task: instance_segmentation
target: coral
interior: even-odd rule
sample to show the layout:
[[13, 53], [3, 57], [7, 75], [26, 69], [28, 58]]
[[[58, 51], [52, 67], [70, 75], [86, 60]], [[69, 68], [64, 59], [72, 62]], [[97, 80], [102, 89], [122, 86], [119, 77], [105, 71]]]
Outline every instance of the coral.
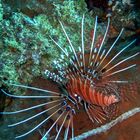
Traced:
[[[56, 59], [58, 59], [58, 50], [53, 42], [51, 41], [50, 36], [56, 37], [60, 36], [57, 39], [60, 44], [65, 47], [66, 38], [65, 38], [59, 23], [58, 20], [65, 21], [66, 29], [69, 34], [74, 34], [71, 37], [71, 41], [76, 43], [74, 45], [78, 47], [81, 42], [79, 37], [80, 33], [75, 35], [76, 30], [81, 28], [81, 19], [83, 11], [86, 11], [86, 7], [83, 1], [79, 2], [75, 1], [67, 1], [61, 2], [53, 1], [55, 2], [48, 1], [51, 6], [52, 10], [47, 12], [48, 13], [39, 14], [33, 17], [25, 14], [27, 13], [22, 13], [22, 10], [15, 11], [15, 7], [13, 11], [9, 4], [10, 2], [9, 0], [5, 5], [3, 2], [4, 12], [4, 19], [0, 23], [1, 29], [0, 27], [1, 36], [1, 56], [0, 54], [1, 62], [0, 64], [1, 68], [0, 76], [2, 80], [5, 78], [12, 81], [19, 81], [25, 83], [30, 83], [34, 77], [41, 76], [43, 75], [46, 68], [51, 66], [52, 62]], [[93, 22], [89, 14], [87, 14], [86, 23], [88, 24], [89, 30], [93, 27]], [[70, 23], [75, 28], [66, 28]], [[30, 1], [26, 2], [23, 6], [33, 3]], [[18, 4], [15, 5], [18, 6]], [[89, 36], [89, 34], [86, 35]]]

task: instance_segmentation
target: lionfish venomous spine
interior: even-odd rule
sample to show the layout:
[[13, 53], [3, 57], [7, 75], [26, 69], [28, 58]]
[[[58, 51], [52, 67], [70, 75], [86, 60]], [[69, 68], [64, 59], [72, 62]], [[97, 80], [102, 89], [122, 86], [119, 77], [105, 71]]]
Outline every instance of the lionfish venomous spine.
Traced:
[[[16, 114], [36, 109], [44, 106], [44, 110], [30, 117], [20, 121], [13, 124], [7, 125], [10, 127], [14, 127], [28, 122], [46, 113], [48, 114], [45, 119], [33, 128], [25, 133], [15, 137], [17, 138], [21, 138], [28, 135], [43, 126], [49, 119], [53, 119], [53, 123], [49, 129], [43, 134], [41, 140], [44, 140], [56, 125], [59, 125], [59, 128], [55, 137], [55, 140], [59, 138], [62, 128], [65, 128], [64, 139], [66, 140], [70, 138], [74, 139], [74, 118], [78, 113], [79, 109], [83, 109], [93, 123], [102, 123], [112, 117], [110, 114], [115, 114], [117, 109], [117, 105], [121, 100], [121, 95], [116, 84], [115, 83], [127, 83], [130, 82], [126, 80], [113, 79], [113, 76], [126, 71], [135, 67], [136, 67], [136, 64], [129, 65], [120, 69], [119, 68], [120, 65], [139, 55], [139, 52], [127, 57], [120, 60], [116, 63], [116, 59], [118, 59], [124, 51], [136, 43], [136, 39], [130, 42], [114, 55], [110, 57], [116, 44], [120, 38], [124, 30], [123, 28], [114, 42], [110, 47], [106, 48], [104, 44], [106, 38], [109, 31], [110, 23], [110, 19], [108, 16], [108, 22], [105, 33], [98, 47], [96, 45], [96, 37], [98, 17], [96, 16], [95, 20], [94, 29], [91, 45], [87, 50], [84, 43], [84, 20], [85, 18], [83, 14], [81, 25], [81, 47], [79, 47], [79, 51], [76, 51], [68, 35], [62, 22], [59, 21], [65, 36], [69, 44], [68, 46], [71, 52], [72, 53], [68, 53], [68, 51], [61, 46], [50, 35], [50, 38], [63, 53], [64, 55], [57, 61], [55, 61], [55, 65], [56, 71], [52, 72], [48, 70], [45, 71], [45, 73], [49, 79], [56, 83], [63, 88], [64, 92], [56, 92], [35, 87], [27, 86], [19, 84], [12, 83], [8, 83], [4, 81], [5, 84], [16, 87], [24, 88], [32, 90], [38, 91], [46, 95], [19, 96], [10, 94], [1, 88], [2, 92], [8, 96], [21, 99], [27, 99], [29, 98], [38, 100], [44, 98], [42, 99], [47, 99], [45, 103], [40, 104], [27, 108], [12, 112], [2, 112], [2, 114], [10, 114], [8, 115]], [[65, 61], [65, 57], [69, 58], [69, 63]]]

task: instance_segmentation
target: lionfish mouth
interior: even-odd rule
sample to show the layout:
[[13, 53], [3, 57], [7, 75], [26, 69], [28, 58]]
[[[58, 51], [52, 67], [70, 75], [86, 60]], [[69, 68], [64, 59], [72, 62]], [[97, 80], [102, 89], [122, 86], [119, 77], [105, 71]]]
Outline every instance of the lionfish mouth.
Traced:
[[[89, 118], [93, 123], [97, 123], [101, 124], [111, 119], [116, 115], [118, 103], [121, 102], [122, 95], [120, 92], [118, 84], [129, 83], [126, 79], [120, 80], [124, 77], [115, 76], [124, 72], [134, 68], [136, 64], [129, 65], [122, 68], [118, 67], [133, 58], [139, 55], [139, 52], [127, 57], [120, 60], [121, 55], [136, 42], [136, 39], [130, 42], [114, 55], [109, 55], [114, 53], [113, 49], [114, 49], [118, 41], [124, 30], [122, 29], [117, 38], [110, 47], [105, 47], [105, 42], [107, 35], [109, 31], [110, 23], [110, 19], [108, 16], [108, 22], [105, 33], [101, 41], [97, 44], [96, 42], [97, 22], [98, 18], [97, 15], [95, 19], [94, 30], [91, 45], [86, 52], [84, 41], [84, 14], [83, 16], [81, 26], [81, 47], [79, 47], [79, 52], [75, 50], [75, 49], [66, 31], [64, 26], [60, 20], [59, 22], [66, 38], [69, 43], [68, 47], [71, 52], [70, 53], [65, 49], [61, 46], [50, 36], [50, 38], [63, 53], [62, 57], [58, 60], [54, 61], [55, 65], [56, 73], [48, 70], [45, 71], [46, 77], [61, 86], [65, 92], [56, 92], [35, 87], [27, 86], [19, 84], [12, 83], [8, 83], [4, 81], [4, 85], [5, 84], [16, 87], [25, 88], [31, 90], [38, 91], [45, 95], [18, 96], [7, 93], [5, 90], [1, 89], [4, 94], [11, 97], [22, 99], [27, 99], [29, 98], [38, 100], [41, 99], [46, 99], [45, 103], [40, 104], [27, 108], [12, 112], [2, 112], [2, 114], [16, 114], [36, 109], [44, 106], [44, 110], [40, 112], [35, 115], [16, 123], [9, 125], [9, 127], [12, 127], [24, 124], [25, 123], [46, 113], [48, 114], [46, 118], [41, 122], [33, 128], [25, 133], [15, 137], [17, 138], [21, 138], [28, 135], [39, 128], [44, 125], [44, 123], [51, 119], [53, 120], [53, 124], [51, 126], [42, 136], [41, 140], [44, 140], [56, 125], [59, 125], [59, 128], [55, 137], [55, 140], [57, 140], [59, 137], [63, 127], [66, 128], [64, 138], [66, 140], [70, 137], [74, 140], [74, 117], [77, 116], [82, 106], [82, 112], [85, 112]], [[69, 63], [64, 60], [68, 57]], [[117, 63], [117, 59], [119, 60]]]

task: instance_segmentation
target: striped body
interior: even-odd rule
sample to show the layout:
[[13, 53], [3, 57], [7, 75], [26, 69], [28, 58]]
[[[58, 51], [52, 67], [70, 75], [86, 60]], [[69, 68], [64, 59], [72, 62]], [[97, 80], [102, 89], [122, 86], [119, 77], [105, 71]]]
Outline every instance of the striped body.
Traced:
[[78, 96], [83, 100], [89, 103], [90, 104], [92, 104], [104, 107], [104, 106], [108, 106], [119, 101], [118, 97], [117, 96], [112, 94], [113, 95], [106, 95], [102, 92], [98, 91], [96, 87], [87, 80], [83, 80], [80, 78], [71, 78], [68, 83], [67, 85], [67, 89], [72, 97], [75, 98]]

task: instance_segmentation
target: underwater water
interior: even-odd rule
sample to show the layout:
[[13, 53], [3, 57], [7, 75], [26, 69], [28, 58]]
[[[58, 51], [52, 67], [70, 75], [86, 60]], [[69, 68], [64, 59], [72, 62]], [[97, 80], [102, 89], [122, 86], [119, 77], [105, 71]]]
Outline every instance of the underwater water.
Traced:
[[27, 1], [19, 0], [12, 1], [8, 0], [0, 0], [0, 57], [0, 121], [0, 140], [11, 140], [15, 139], [28, 140], [65, 140], [69, 139], [76, 140], [121, 140], [125, 139], [130, 140], [139, 140], [140, 136], [139, 132], [140, 126], [140, 47], [140, 23], [139, 6], [136, 1], [106, 1], [87, 0], [75, 1], [31, 0]]

